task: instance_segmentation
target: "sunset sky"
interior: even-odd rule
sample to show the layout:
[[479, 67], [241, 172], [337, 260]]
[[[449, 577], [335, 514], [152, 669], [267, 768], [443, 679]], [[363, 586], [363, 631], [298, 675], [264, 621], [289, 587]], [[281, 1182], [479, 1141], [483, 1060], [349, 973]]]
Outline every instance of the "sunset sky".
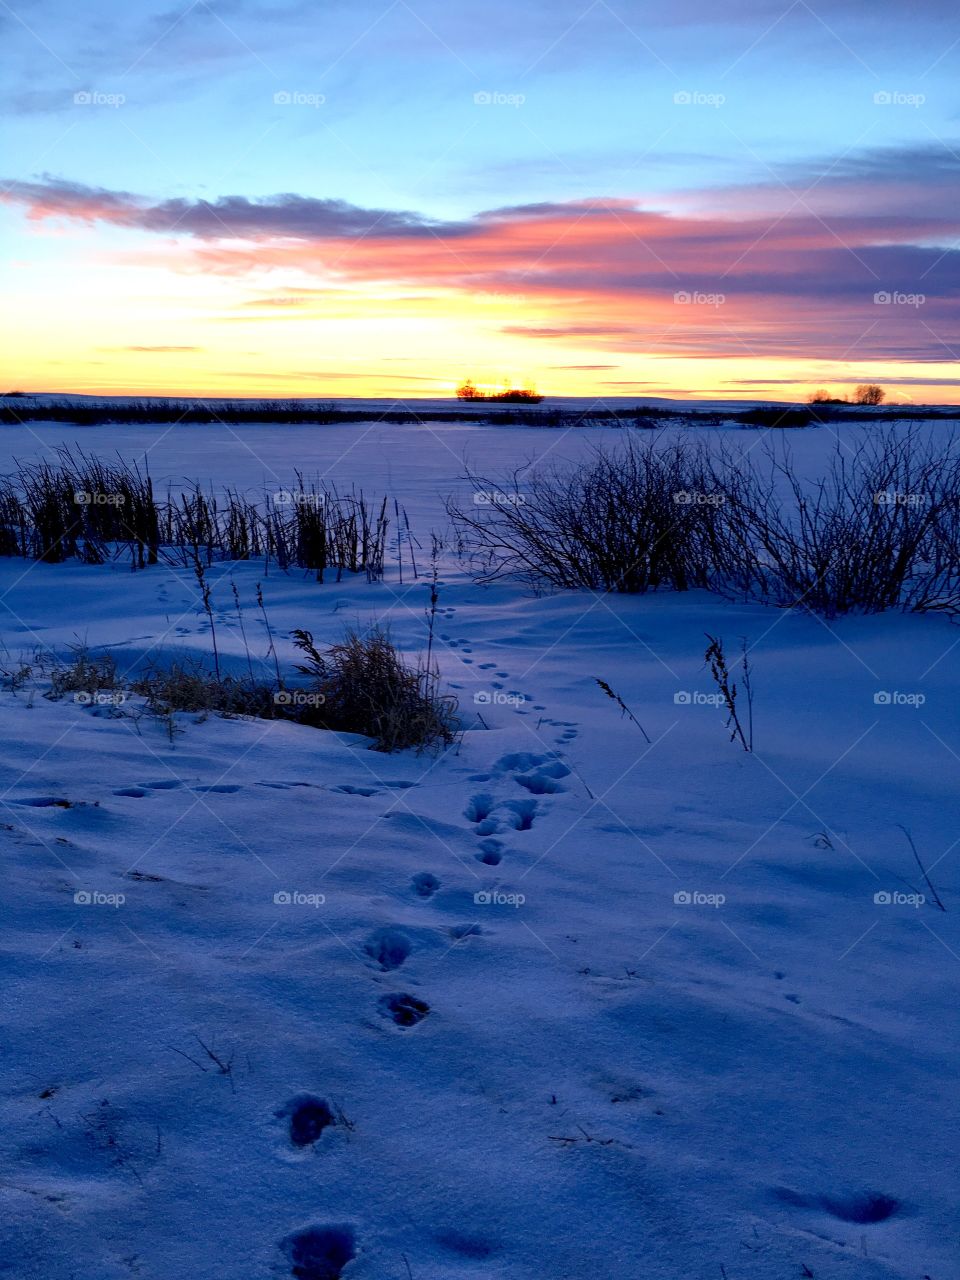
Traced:
[[893, 400], [937, 402], [960, 400], [960, 10], [950, 2], [717, 0], [593, 0], [445, 0], [140, 3], [15, 0], [0, 3], [4, 129], [0, 182], [3, 389], [301, 396], [446, 396], [467, 376], [483, 385], [534, 384], [547, 395], [802, 398], [821, 385], [841, 395], [862, 380], [882, 382]]

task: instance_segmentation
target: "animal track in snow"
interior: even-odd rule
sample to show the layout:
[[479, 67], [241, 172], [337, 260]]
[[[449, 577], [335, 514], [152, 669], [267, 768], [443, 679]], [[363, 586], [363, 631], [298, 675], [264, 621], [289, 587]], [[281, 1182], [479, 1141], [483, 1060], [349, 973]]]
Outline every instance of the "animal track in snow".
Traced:
[[290, 1262], [290, 1274], [298, 1280], [340, 1280], [344, 1267], [356, 1257], [356, 1239], [354, 1229], [348, 1225], [310, 1226], [289, 1236], [281, 1244]]
[[903, 1203], [893, 1197], [881, 1193], [865, 1192], [836, 1195], [813, 1195], [797, 1192], [789, 1188], [775, 1188], [774, 1195], [782, 1202], [797, 1208], [820, 1209], [843, 1221], [864, 1225], [879, 1223], [892, 1217], [904, 1208]]
[[515, 829], [520, 831], [527, 830], [532, 828], [537, 809], [537, 800], [514, 800], [505, 802], [502, 806], [509, 815], [504, 819]]
[[425, 1002], [407, 993], [395, 993], [382, 996], [378, 1002], [378, 1007], [383, 1015], [389, 1018], [399, 1027], [403, 1029], [411, 1028], [423, 1020], [430, 1013], [430, 1006]]
[[422, 898], [429, 898], [440, 889], [440, 882], [437, 877], [430, 873], [424, 872], [413, 875], [411, 884], [418, 896]]
[[142, 788], [134, 787], [128, 787], [115, 790], [113, 794], [120, 797], [137, 798], [143, 798], [147, 796], [148, 792]]
[[479, 823], [488, 818], [495, 804], [495, 798], [487, 793], [480, 793], [470, 799], [464, 811], [464, 815], [469, 822]]
[[13, 799], [8, 803], [30, 807], [44, 808], [57, 807], [63, 809], [68, 809], [74, 807], [72, 802], [64, 798], [60, 798], [51, 796], [42, 796], [33, 798]]
[[236, 784], [213, 784], [195, 786], [190, 789], [197, 793], [232, 794], [239, 792], [242, 788]]
[[480, 851], [477, 855], [478, 860], [487, 865], [495, 866], [500, 864], [503, 856], [502, 851], [502, 842], [498, 840], [490, 838], [486, 838], [480, 842], [479, 849]]
[[313, 1144], [319, 1139], [324, 1129], [336, 1123], [334, 1115], [327, 1101], [313, 1095], [304, 1093], [293, 1098], [275, 1114], [279, 1117], [288, 1119], [288, 1132], [291, 1143], [298, 1148], [304, 1148]]
[[179, 788], [183, 785], [181, 780], [175, 778], [155, 781], [146, 782], [141, 785], [151, 790], [171, 790]]
[[542, 773], [535, 773], [528, 775], [516, 775], [514, 780], [522, 787], [534, 795], [554, 794], [565, 790], [556, 780]]
[[365, 944], [365, 952], [386, 972], [400, 967], [408, 957], [412, 949], [410, 941], [401, 930], [391, 927], [385, 927], [375, 931]]
[[350, 795], [357, 795], [365, 797], [371, 797], [380, 794], [376, 788], [352, 785], [353, 784], [340, 784], [330, 788], [331, 791]]

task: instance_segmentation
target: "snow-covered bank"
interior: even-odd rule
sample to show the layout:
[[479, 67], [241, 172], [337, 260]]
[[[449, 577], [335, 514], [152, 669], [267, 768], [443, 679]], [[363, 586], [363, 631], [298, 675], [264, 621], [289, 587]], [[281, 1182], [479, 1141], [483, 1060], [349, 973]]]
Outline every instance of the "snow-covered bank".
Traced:
[[[134, 709], [46, 701], [32, 682], [0, 695], [5, 730], [0, 761], [7, 880], [4, 1266], [16, 1277], [301, 1277], [388, 1280], [505, 1276], [513, 1280], [835, 1277], [950, 1279], [958, 1274], [951, 1229], [958, 1199], [956, 1102], [948, 1083], [955, 1050], [960, 894], [956, 857], [960, 632], [943, 619], [889, 615], [827, 624], [792, 612], [728, 604], [704, 593], [618, 598], [571, 592], [535, 599], [511, 582], [480, 588], [452, 556], [443, 566], [436, 656], [465, 713], [462, 745], [440, 757], [373, 754], [363, 742], [280, 723], [182, 719], [174, 740]], [[108, 436], [125, 457], [150, 452], [152, 472], [249, 486], [288, 481], [294, 464], [396, 493], [425, 543], [470, 453], [475, 465], [507, 469], [552, 444], [524, 431], [380, 429], [306, 439], [295, 431], [228, 445], [203, 433]], [[1, 631], [9, 663], [81, 638], [132, 665], [165, 648], [209, 653], [209, 629], [188, 571], [0, 562]], [[222, 564], [210, 574], [220, 639], [229, 661], [243, 662], [229, 583], [236, 582], [258, 655], [266, 641], [250, 606], [259, 579], [278, 638], [301, 625], [326, 642], [350, 622], [385, 618], [405, 649], [424, 646], [425, 581], [327, 583]], [[706, 631], [753, 647], [756, 752], [730, 744], [703, 659]], [[622, 696], [653, 741], [650, 746], [595, 684], [599, 676]], [[906, 826], [948, 911], [933, 903], [899, 824]], [[833, 437], [813, 431], [795, 438], [812, 463]], [[314, 1142], [293, 1140], [323, 1109], [332, 1117]], [[598, 438], [569, 435], [556, 446], [562, 458]]]

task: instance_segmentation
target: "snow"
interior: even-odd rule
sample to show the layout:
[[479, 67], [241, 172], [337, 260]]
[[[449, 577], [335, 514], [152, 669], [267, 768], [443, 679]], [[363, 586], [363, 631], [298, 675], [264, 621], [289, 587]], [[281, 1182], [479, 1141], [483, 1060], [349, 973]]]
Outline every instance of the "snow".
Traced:
[[[443, 562], [436, 654], [465, 719], [462, 743], [439, 756], [372, 753], [363, 740], [281, 723], [181, 716], [175, 736], [136, 710], [45, 699], [42, 675], [1, 694], [6, 987], [2, 1274], [40, 1280], [325, 1278], [352, 1280], [625, 1280], [957, 1278], [956, 982], [960, 952], [956, 850], [960, 633], [943, 618], [889, 615], [827, 623], [794, 612], [728, 603], [702, 592], [629, 598], [570, 592], [536, 597], [514, 582], [480, 586], [452, 553]], [[257, 491], [290, 483], [294, 467], [399, 498], [425, 548], [468, 463], [499, 475], [542, 455], [561, 462], [620, 432], [369, 425], [325, 428], [9, 428], [0, 438], [0, 470], [63, 442], [148, 460], [155, 482], [205, 481]], [[79, 639], [117, 653], [122, 669], [171, 648], [209, 656], [209, 630], [189, 571], [0, 562], [4, 667]], [[426, 647], [424, 550], [418, 579], [326, 582], [252, 565], [217, 566], [211, 575], [220, 646], [234, 665], [245, 662], [231, 602], [235, 582], [258, 659], [267, 649], [254, 598], [259, 580], [285, 666], [294, 626], [332, 642], [347, 623], [382, 619], [411, 654]], [[756, 752], [731, 744], [703, 660], [706, 632], [752, 645]], [[805, 467], [836, 444], [825, 429], [790, 437]], [[908, 829], [947, 911], [933, 903], [901, 826]], [[605, 679], [644, 726], [652, 745], [598, 688]], [[697, 434], [748, 448], [759, 436], [733, 430]]]

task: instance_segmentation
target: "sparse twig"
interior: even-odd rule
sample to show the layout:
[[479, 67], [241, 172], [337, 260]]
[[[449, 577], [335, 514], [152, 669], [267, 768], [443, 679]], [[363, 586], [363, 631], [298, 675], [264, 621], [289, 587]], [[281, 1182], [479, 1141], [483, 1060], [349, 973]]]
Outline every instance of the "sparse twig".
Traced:
[[652, 741], [637, 718], [623, 700], [620, 695], [615, 692], [607, 682], [600, 678], [595, 678], [596, 682], [609, 698], [617, 703], [621, 710], [622, 714], [626, 715], [636, 726], [640, 731], [647, 743], [652, 745]]
[[906, 827], [901, 824], [897, 824], [903, 832], [909, 844], [915, 860], [936, 904], [943, 913], [947, 911], [940, 897], [932, 883], [928, 874], [921, 860], [914, 841], [910, 832]]

